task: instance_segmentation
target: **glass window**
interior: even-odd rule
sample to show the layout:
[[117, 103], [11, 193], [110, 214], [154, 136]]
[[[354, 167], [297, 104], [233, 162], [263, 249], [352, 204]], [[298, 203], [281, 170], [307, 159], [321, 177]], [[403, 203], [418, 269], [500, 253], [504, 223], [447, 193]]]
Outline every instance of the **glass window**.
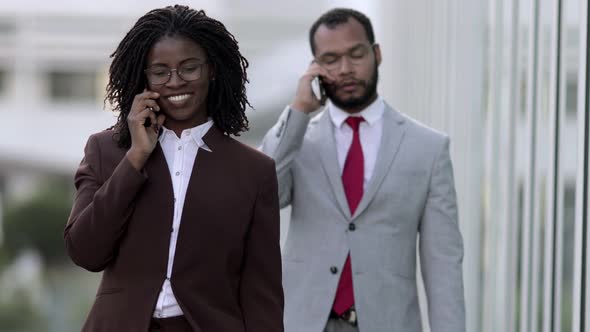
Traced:
[[94, 101], [99, 100], [97, 86], [98, 76], [96, 72], [83, 72], [53, 71], [48, 73], [49, 89], [50, 98], [56, 101]]
[[563, 197], [563, 217], [564, 221], [563, 228], [563, 233], [561, 234], [563, 246], [562, 252], [561, 291], [561, 317], [555, 318], [560, 321], [560, 331], [572, 331], [573, 306], [572, 305], [573, 301], [572, 294], [574, 274], [574, 247], [575, 239], [574, 235], [575, 227], [575, 194], [576, 187], [574, 183], [570, 183], [565, 186]]
[[567, 81], [566, 88], [566, 115], [570, 117], [577, 117], [577, 99], [578, 95], [577, 91], [578, 87], [577, 81], [577, 77], [572, 77]]
[[6, 94], [7, 84], [7, 71], [1, 68], [0, 69], [0, 96], [2, 96]]
[[14, 20], [10, 19], [3, 17], [5, 18], [0, 18], [0, 36], [11, 36], [15, 34], [16, 34], [16, 23]]

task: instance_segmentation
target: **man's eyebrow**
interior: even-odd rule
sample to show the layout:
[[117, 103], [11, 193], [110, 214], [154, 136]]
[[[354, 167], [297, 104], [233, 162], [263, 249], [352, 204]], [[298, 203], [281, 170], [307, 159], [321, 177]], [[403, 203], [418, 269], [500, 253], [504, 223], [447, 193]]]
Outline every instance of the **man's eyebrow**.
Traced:
[[342, 54], [346, 54], [352, 52], [361, 48], [365, 46], [365, 45], [366, 44], [360, 43], [353, 46], [347, 50], [343, 53], [338, 53], [331, 51], [329, 51], [318, 56], [321, 57], [338, 56]]

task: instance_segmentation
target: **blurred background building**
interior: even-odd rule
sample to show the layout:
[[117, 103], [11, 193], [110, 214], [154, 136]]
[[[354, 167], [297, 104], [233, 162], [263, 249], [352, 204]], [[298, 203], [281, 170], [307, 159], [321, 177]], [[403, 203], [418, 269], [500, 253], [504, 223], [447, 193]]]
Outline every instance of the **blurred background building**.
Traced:
[[[590, 331], [590, 270], [588, 211], [590, 179], [590, 120], [588, 0], [413, 0], [303, 1], [219, 0], [187, 3], [224, 22], [238, 40], [243, 54], [250, 60], [248, 95], [255, 109], [248, 112], [252, 130], [239, 138], [255, 147], [294, 95], [297, 79], [311, 60], [307, 36], [309, 27], [320, 14], [335, 6], [349, 6], [365, 12], [372, 20], [383, 54], [378, 91], [394, 108], [450, 135], [460, 211], [460, 224], [465, 243], [464, 276], [469, 332]], [[174, 3], [159, 1], [106, 0], [98, 2], [21, 0], [0, 2], [0, 218], [0, 332], [41, 331], [78, 331], [93, 299], [99, 276], [74, 267], [64, 255], [62, 233], [73, 196], [72, 179], [88, 135], [113, 125], [116, 119], [103, 101], [110, 55], [134, 22], [150, 9]], [[282, 240], [285, 236], [288, 212], [282, 212]]]

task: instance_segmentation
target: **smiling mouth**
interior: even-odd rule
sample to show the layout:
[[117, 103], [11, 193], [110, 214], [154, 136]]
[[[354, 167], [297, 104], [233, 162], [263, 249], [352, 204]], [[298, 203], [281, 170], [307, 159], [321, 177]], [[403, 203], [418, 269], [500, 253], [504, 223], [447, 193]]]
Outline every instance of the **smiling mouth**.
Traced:
[[181, 103], [187, 100], [191, 95], [189, 94], [182, 94], [180, 95], [176, 95], [168, 97], [167, 99], [173, 103], [177, 103], [175, 104]]

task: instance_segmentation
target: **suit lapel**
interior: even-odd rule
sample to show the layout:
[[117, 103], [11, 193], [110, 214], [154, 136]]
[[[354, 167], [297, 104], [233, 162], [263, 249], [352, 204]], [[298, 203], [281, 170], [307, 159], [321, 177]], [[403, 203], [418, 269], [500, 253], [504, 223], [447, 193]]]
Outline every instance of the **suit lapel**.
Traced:
[[159, 142], [158, 142], [149, 160], [146, 164], [145, 168], [147, 173], [154, 176], [150, 176], [149, 180], [154, 187], [158, 188], [161, 192], [161, 197], [169, 197], [172, 204], [169, 206], [174, 206], [172, 201], [174, 197], [173, 192], [172, 180], [170, 176], [170, 172], [168, 166], [164, 153]]
[[373, 173], [361, 200], [354, 214], [353, 219], [360, 215], [366, 209], [378, 190], [385, 177], [388, 173], [394, 160], [405, 133], [406, 127], [404, 124], [405, 120], [395, 111], [389, 105], [385, 104], [385, 111], [383, 114], [383, 123], [382, 136]]
[[197, 247], [191, 237], [198, 224], [199, 220], [204, 217], [203, 211], [206, 211], [207, 197], [210, 197], [212, 188], [219, 185], [217, 181], [219, 173], [224, 171], [223, 153], [224, 147], [222, 147], [224, 138], [223, 132], [213, 125], [203, 137], [203, 142], [214, 152], [210, 152], [202, 148], [198, 150], [186, 191], [183, 210], [181, 217], [181, 224], [178, 236], [173, 268], [173, 274], [179, 269], [187, 268], [183, 265], [190, 261], [184, 258], [184, 256], [193, 252]]
[[150, 225], [144, 229], [156, 235], [150, 237], [160, 239], [155, 243], [150, 244], [161, 248], [155, 251], [162, 255], [156, 261], [165, 263], [167, 260], [167, 255], [169, 244], [169, 238], [158, 236], [161, 234], [169, 232], [172, 226], [174, 209], [174, 196], [172, 182], [168, 166], [162, 148], [158, 142], [145, 167], [148, 177], [148, 181], [149, 185], [143, 190], [147, 190], [151, 198], [150, 206], [144, 206], [141, 208], [146, 208], [150, 210], [150, 219], [145, 221]]
[[334, 129], [328, 110], [326, 109], [319, 120], [318, 139], [319, 156], [324, 170], [330, 183], [333, 192], [340, 209], [347, 221], [351, 218], [350, 211], [343, 186], [338, 161], [334, 135]]
[[[185, 198], [185, 206], [188, 205], [186, 202], [190, 202], [192, 204], [207, 196], [210, 189], [208, 186], [211, 185], [207, 177], [214, 173], [224, 166], [219, 164], [219, 158], [216, 159], [212, 152], [210, 152], [200, 147], [199, 149], [194, 162], [187, 188]], [[218, 141], [223, 135], [214, 125], [203, 138], [203, 140], [212, 151], [216, 151], [218, 147]], [[190, 209], [183, 209], [182, 221], [184, 221], [186, 214], [190, 212]], [[217, 156], [220, 157], [220, 151], [217, 151]]]
[[173, 207], [173, 197], [174, 199], [172, 182], [167, 162], [165, 158], [164, 153], [159, 142], [158, 142], [149, 160], [146, 164], [146, 172], [150, 175], [149, 180], [152, 186], [158, 188], [163, 199], [170, 198], [170, 206]]

